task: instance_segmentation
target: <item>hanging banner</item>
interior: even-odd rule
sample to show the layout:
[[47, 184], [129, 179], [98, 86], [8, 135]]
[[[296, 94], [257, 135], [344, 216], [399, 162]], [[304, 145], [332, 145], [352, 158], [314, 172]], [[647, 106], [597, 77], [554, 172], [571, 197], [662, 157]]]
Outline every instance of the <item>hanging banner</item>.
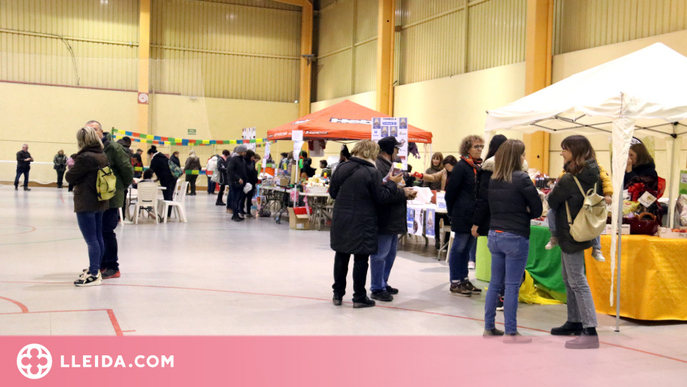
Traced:
[[398, 155], [403, 165], [403, 170], [407, 170], [408, 162], [408, 123], [407, 118], [403, 117], [399, 118], [389, 117], [379, 117], [375, 118], [372, 118], [372, 132], [371, 130], [372, 141], [378, 142], [380, 139], [391, 136], [396, 138], [397, 141], [402, 144], [399, 150]]
[[258, 138], [234, 140], [212, 140], [190, 139], [186, 139], [152, 135], [120, 130], [112, 127], [111, 133], [113, 138], [130, 137], [133, 142], [137, 142], [160, 145], [193, 146], [227, 145], [252, 144], [259, 147], [268, 142], [266, 138]]
[[407, 224], [407, 232], [410, 234], [414, 234], [414, 227], [415, 213], [415, 209], [408, 207], [407, 210], [407, 218], [406, 216]]
[[426, 212], [426, 219], [425, 236], [430, 237], [435, 237], [435, 210], [433, 209], [427, 209]]

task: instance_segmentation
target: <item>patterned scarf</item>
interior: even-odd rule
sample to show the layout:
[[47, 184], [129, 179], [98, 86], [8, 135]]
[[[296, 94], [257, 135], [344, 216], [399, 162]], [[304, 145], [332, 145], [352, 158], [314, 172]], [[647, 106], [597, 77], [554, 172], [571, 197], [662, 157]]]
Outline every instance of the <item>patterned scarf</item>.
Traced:
[[461, 155], [461, 159], [468, 163], [473, 169], [474, 175], [475, 173], [475, 178], [477, 177], [477, 173], [481, 166], [480, 164], [481, 160], [481, 159], [476, 160], [472, 159], [472, 157], [468, 155], [467, 157]]

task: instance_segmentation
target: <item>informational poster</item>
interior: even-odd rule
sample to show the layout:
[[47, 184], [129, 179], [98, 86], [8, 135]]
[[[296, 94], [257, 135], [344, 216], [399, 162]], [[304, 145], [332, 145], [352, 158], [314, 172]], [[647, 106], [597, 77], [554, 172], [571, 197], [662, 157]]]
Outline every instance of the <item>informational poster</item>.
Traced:
[[418, 236], [422, 236], [423, 235], [424, 227], [424, 211], [421, 210], [423, 209], [416, 209], [415, 212], [413, 227], [413, 234]]
[[413, 208], [408, 207], [407, 210], [407, 230], [408, 234], [413, 234], [414, 232], [415, 211], [415, 209]]
[[407, 171], [408, 159], [408, 120], [404, 117], [399, 118], [389, 117], [380, 117], [378, 118], [372, 118], [372, 135], [371, 139], [376, 142], [383, 138], [390, 136], [396, 137], [397, 141], [403, 145], [399, 149], [398, 155], [403, 163], [403, 169]]
[[[257, 128], [254, 127], [250, 128], [243, 128], [242, 131], [242, 138], [245, 140], [255, 140], [256, 138], [256, 129]], [[251, 144], [246, 144], [248, 148], [249, 149], [255, 151], [256, 149], [256, 144], [254, 143], [249, 143]]]
[[435, 219], [436, 215], [434, 209], [427, 209], [426, 212], [426, 220], [425, 235], [428, 237], [435, 237]]

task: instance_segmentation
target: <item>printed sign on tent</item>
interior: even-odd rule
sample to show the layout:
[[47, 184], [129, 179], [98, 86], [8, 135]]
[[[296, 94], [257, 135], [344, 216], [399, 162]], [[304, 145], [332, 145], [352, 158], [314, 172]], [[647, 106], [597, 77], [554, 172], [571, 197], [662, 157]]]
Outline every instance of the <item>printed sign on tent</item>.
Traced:
[[378, 142], [380, 139], [391, 136], [395, 137], [402, 145], [399, 149], [398, 155], [403, 163], [403, 169], [407, 171], [408, 161], [408, 127], [407, 118], [403, 117], [399, 118], [389, 117], [378, 117], [376, 118], [372, 118], [372, 133], [371, 137], [372, 141]]
[[415, 209], [408, 207], [407, 210], [407, 229], [409, 234], [413, 234], [413, 226], [415, 218]]

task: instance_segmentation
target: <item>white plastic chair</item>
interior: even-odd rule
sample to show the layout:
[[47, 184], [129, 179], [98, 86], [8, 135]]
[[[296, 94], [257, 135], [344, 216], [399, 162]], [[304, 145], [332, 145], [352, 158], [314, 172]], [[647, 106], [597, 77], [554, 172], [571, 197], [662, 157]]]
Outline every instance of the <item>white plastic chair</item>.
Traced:
[[178, 219], [182, 222], [187, 222], [185, 210], [185, 205], [184, 201], [189, 183], [185, 181], [181, 183], [182, 184], [177, 183], [175, 191], [173, 197], [173, 201], [163, 200], [162, 203], [162, 213], [164, 218], [163, 222], [166, 223], [168, 217], [167, 215], [169, 206], [173, 207]]
[[158, 188], [157, 183], [149, 182], [138, 183], [137, 201], [134, 210], [134, 223], [137, 224], [139, 215], [141, 209], [151, 207], [155, 218], [155, 222], [158, 223]]

